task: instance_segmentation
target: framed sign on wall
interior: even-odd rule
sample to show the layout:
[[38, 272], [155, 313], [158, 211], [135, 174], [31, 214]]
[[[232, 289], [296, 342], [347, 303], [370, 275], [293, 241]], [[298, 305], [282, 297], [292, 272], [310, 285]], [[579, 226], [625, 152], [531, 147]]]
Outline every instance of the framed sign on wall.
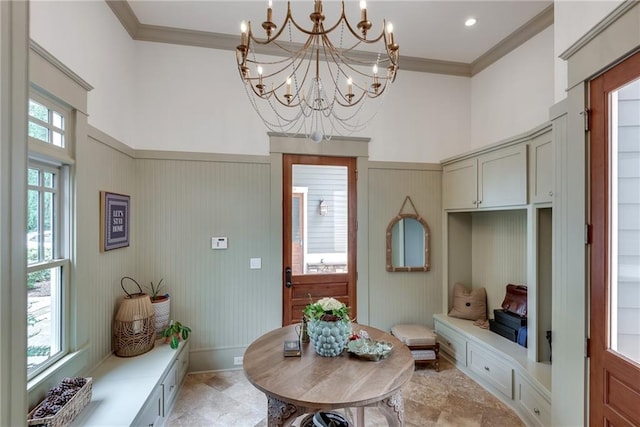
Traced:
[[103, 191], [100, 191], [100, 250], [104, 252], [110, 250], [129, 246], [129, 231], [130, 196]]

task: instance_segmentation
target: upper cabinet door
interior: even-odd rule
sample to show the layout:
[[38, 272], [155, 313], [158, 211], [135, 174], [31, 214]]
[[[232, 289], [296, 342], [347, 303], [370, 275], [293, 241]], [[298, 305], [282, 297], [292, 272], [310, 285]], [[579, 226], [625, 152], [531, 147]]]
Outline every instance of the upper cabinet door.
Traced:
[[447, 165], [443, 167], [443, 203], [444, 209], [476, 209], [478, 200], [477, 191], [478, 162], [476, 158], [472, 158]]
[[539, 203], [552, 202], [554, 185], [553, 150], [551, 132], [539, 136], [530, 143], [530, 158], [531, 162], [530, 175], [530, 187], [531, 203]]
[[527, 204], [527, 146], [523, 144], [494, 151], [478, 158], [478, 193], [477, 206], [482, 209], [487, 208]]

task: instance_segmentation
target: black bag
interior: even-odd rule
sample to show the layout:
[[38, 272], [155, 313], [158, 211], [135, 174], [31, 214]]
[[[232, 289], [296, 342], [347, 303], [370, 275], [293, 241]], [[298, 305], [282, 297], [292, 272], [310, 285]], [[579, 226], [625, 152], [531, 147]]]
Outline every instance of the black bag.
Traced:
[[495, 321], [516, 330], [524, 326], [527, 326], [527, 317], [517, 315], [513, 313], [498, 309], [494, 309], [494, 315]]
[[518, 330], [509, 327], [499, 323], [492, 319], [489, 318], [490, 330], [506, 338], [513, 342], [517, 341]]

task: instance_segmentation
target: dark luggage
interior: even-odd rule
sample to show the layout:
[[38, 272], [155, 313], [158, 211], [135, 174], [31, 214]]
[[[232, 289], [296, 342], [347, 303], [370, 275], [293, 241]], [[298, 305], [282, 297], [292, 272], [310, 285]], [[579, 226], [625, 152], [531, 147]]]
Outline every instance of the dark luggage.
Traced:
[[513, 342], [517, 342], [518, 329], [515, 329], [504, 325], [492, 319], [489, 319], [490, 330], [508, 339]]
[[516, 330], [524, 326], [527, 326], [527, 317], [518, 315], [504, 310], [494, 309], [494, 315], [495, 321]]

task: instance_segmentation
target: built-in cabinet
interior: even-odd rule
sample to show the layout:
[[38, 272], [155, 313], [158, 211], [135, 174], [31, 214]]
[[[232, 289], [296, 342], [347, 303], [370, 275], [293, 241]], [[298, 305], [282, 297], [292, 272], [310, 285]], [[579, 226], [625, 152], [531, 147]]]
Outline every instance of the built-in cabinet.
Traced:
[[182, 382], [187, 372], [189, 352], [188, 353], [189, 342], [185, 342], [179, 349], [171, 360], [163, 375], [134, 421], [133, 425], [150, 426], [161, 426], [166, 422], [177, 397]]
[[483, 155], [454, 162], [443, 166], [443, 205], [445, 209], [483, 209], [527, 204], [527, 145], [520, 145], [500, 150], [495, 150]]
[[[443, 314], [434, 316], [434, 322], [443, 354], [519, 413], [529, 425], [547, 426], [550, 422], [551, 404], [550, 362], [552, 355], [546, 336], [551, 329], [552, 285], [551, 261], [553, 192], [553, 149], [550, 125], [545, 125], [510, 140], [443, 161], [443, 243], [444, 253]], [[526, 284], [528, 288], [528, 347], [523, 347], [492, 332], [473, 326], [473, 321], [450, 318], [446, 315], [453, 305], [453, 288], [457, 282], [473, 289], [483, 287], [487, 290], [488, 315], [493, 318], [493, 310], [501, 308], [507, 284]]]
[[135, 357], [124, 358], [111, 355], [90, 375], [94, 378], [91, 403], [78, 415], [71, 426], [102, 426], [107, 425], [130, 426], [161, 426], [166, 423], [171, 409], [176, 400], [179, 390], [188, 370], [189, 362], [189, 341], [181, 342], [177, 350], [172, 349], [162, 339], [155, 343], [154, 348], [148, 352]]
[[531, 203], [543, 203], [552, 202], [553, 194], [553, 146], [550, 132], [538, 136], [529, 143], [530, 165], [529, 187]]

